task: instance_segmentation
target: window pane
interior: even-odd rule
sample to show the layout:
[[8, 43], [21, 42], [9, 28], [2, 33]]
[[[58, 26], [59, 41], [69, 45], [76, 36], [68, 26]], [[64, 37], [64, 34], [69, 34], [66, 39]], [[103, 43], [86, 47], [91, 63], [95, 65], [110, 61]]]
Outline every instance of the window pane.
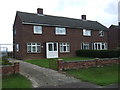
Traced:
[[62, 46], [60, 46], [60, 52], [64, 51], [62, 50]]
[[97, 50], [97, 43], [95, 43], [95, 50]]
[[48, 44], [49, 51], [53, 51], [53, 49], [52, 44]]
[[40, 46], [37, 46], [37, 52], [40, 52]]
[[56, 30], [56, 34], [60, 34], [65, 35], [66, 33], [66, 28], [56, 27], [55, 30]]
[[34, 33], [41, 34], [42, 34], [42, 26], [34, 26]]
[[37, 42], [37, 46], [40, 46], [39, 42], [38, 44]]
[[36, 52], [36, 46], [32, 46], [32, 52]]
[[64, 46], [63, 49], [63, 51], [67, 51], [66, 48], [66, 46]]
[[102, 45], [102, 49], [105, 49], [105, 45], [103, 43]]
[[70, 51], [70, 47], [68, 45], [67, 47], [67, 51]]
[[54, 43], [54, 51], [57, 51], [57, 43]]
[[31, 46], [27, 46], [27, 52], [31, 52]]
[[19, 49], [19, 44], [16, 44], [16, 50], [18, 53]]
[[87, 36], [91, 36], [91, 30], [89, 30], [83, 29], [83, 35]]

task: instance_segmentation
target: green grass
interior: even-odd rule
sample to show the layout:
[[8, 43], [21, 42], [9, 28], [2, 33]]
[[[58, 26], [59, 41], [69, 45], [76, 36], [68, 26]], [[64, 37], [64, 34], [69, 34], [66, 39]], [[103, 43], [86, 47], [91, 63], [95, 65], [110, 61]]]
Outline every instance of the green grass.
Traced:
[[[51, 60], [53, 59], [35, 59], [33, 60], [26, 60], [26, 62], [37, 65], [42, 67], [49, 68], [49, 60]], [[70, 61], [83, 60], [90, 60], [94, 58], [81, 57], [72, 57], [70, 58], [59, 58], [57, 59], [62, 59], [66, 61]], [[55, 60], [54, 58], [53, 61], [54, 60]]]
[[26, 60], [26, 62], [37, 65], [42, 67], [49, 68], [49, 59], [34, 59], [32, 60]]
[[12, 74], [14, 75], [10, 75], [3, 78], [2, 83], [2, 88], [32, 88], [31, 82], [25, 77], [21, 76], [23, 75], [17, 74]]
[[0, 65], [2, 65], [2, 58], [0, 58]]
[[[67, 73], [81, 80], [91, 82], [102, 86], [111, 84], [116, 83], [119, 81], [120, 83], [120, 80], [118, 80], [118, 65], [110, 65], [108, 66], [99, 67], [95, 67], [84, 69], [70, 70], [65, 71], [67, 72]], [[120, 71], [119, 72], [120, 74]]]
[[0, 75], [0, 90], [2, 89], [2, 75]]

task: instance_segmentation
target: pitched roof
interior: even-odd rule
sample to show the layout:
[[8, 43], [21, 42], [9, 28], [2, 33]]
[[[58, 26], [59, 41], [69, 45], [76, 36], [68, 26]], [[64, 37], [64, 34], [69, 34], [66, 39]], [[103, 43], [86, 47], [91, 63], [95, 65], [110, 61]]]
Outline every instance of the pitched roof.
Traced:
[[120, 26], [118, 25], [111, 25], [109, 28], [119, 29], [120, 31]]
[[75, 28], [87, 29], [100, 30], [107, 30], [108, 28], [96, 21], [85, 20], [79, 19], [70, 18], [64, 17], [55, 16], [40, 14], [31, 13], [21, 12], [17, 11], [17, 13], [22, 21], [23, 24], [36, 24], [41, 25], [56, 26], [68, 27]]

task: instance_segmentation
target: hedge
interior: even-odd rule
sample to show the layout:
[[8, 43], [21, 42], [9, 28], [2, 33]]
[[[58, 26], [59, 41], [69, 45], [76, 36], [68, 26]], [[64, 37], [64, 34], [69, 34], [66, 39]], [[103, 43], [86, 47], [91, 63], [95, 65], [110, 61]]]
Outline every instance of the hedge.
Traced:
[[78, 50], [77, 52], [76, 50], [76, 55], [80, 57], [88, 57], [101, 58], [110, 58], [119, 57], [120, 55], [120, 50]]

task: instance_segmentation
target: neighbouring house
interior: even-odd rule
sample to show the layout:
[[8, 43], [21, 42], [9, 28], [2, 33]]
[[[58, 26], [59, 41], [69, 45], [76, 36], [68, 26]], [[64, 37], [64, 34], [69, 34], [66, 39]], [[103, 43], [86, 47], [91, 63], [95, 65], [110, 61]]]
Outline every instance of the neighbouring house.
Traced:
[[30, 59], [49, 58], [69, 57], [77, 56], [76, 55], [76, 50], [84, 49], [103, 50], [107, 49], [108, 39], [108, 28], [96, 21], [86, 20], [86, 15], [82, 15], [82, 19], [69, 18], [65, 17], [56, 16], [48, 15], [43, 14], [43, 9], [39, 8], [37, 10], [37, 13], [30, 13], [17, 11], [13, 27], [13, 43], [16, 44], [13, 48], [14, 53], [14, 57], [18, 59]]
[[120, 47], [120, 25], [111, 25], [109, 28], [108, 41], [109, 44], [108, 45], [109, 49], [118, 49], [116, 48]]

